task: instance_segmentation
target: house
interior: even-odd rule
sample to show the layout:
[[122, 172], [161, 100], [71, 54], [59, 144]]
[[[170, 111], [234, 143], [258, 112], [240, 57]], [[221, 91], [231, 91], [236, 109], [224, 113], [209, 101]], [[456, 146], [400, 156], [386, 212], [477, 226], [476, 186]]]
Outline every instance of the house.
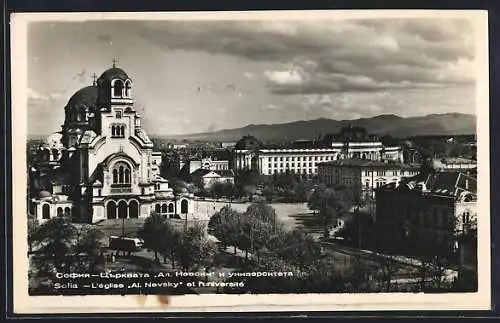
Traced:
[[201, 183], [204, 188], [210, 188], [213, 184], [217, 183], [226, 184], [234, 184], [234, 172], [231, 170], [220, 170], [218, 171], [201, 168], [199, 168], [191, 174], [192, 181], [196, 183]]

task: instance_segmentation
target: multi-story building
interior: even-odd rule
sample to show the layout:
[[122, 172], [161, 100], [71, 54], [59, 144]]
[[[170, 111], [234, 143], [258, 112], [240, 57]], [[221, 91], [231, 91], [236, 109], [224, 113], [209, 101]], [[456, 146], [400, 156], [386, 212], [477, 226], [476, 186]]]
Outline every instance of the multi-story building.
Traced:
[[189, 178], [193, 181], [196, 181], [202, 183], [203, 187], [208, 188], [215, 183], [229, 183], [234, 184], [234, 172], [230, 169], [228, 160], [220, 160], [209, 158], [203, 158], [200, 160], [191, 160], [185, 163], [181, 171], [185, 175], [189, 174]]
[[30, 208], [40, 222], [59, 216], [66, 216], [78, 221], [93, 222], [105, 219], [147, 217], [153, 211], [164, 205], [171, 217], [187, 218], [192, 212], [192, 195], [187, 193], [175, 195], [166, 180], [159, 176], [159, 167], [162, 161], [162, 154], [153, 152], [153, 143], [142, 127], [140, 117], [135, 109], [132, 94], [133, 82], [123, 70], [114, 66], [107, 70], [89, 86], [82, 88], [71, 97], [64, 109], [65, 119], [61, 131], [50, 136], [39, 148], [36, 163], [29, 173], [31, 193]]
[[419, 168], [418, 166], [404, 164], [394, 161], [385, 161], [357, 159], [342, 159], [318, 164], [318, 177], [320, 181], [328, 186], [342, 186], [350, 189], [357, 194], [363, 199], [370, 197], [374, 197], [374, 189], [390, 183], [399, 183], [402, 178], [414, 176], [418, 174]]
[[421, 174], [399, 184], [393, 183], [383, 186], [376, 190], [376, 221], [381, 229], [394, 236], [399, 236], [399, 245], [412, 252], [419, 251], [425, 242], [428, 248], [433, 248], [437, 252], [441, 251], [448, 253], [458, 250], [458, 241], [457, 237], [461, 233], [476, 229], [477, 219], [477, 184], [475, 178], [461, 172], [439, 171], [426, 174]]
[[200, 160], [191, 160], [184, 164], [183, 167], [189, 167], [189, 172], [190, 174], [199, 169], [203, 169], [213, 171], [225, 171], [229, 170], [229, 161], [227, 160], [220, 160], [209, 158], [203, 158]]
[[339, 134], [326, 136], [319, 142], [303, 148], [266, 147], [253, 136], [244, 136], [236, 145], [233, 154], [233, 162], [236, 170], [247, 168], [253, 169], [264, 175], [270, 175], [287, 172], [310, 176], [318, 173], [318, 164], [329, 161], [344, 159], [391, 160], [401, 162], [403, 157], [401, 147], [395, 146], [384, 146], [378, 136], [368, 135], [365, 129], [357, 127], [347, 127], [342, 129]]
[[440, 160], [443, 165], [444, 170], [455, 171], [467, 172], [472, 171], [477, 169], [477, 164], [476, 160], [458, 157], [446, 157], [448, 158], [443, 158]]
[[215, 171], [202, 168], [199, 168], [191, 174], [191, 179], [195, 182], [201, 183], [204, 188], [208, 189], [213, 185], [217, 183], [224, 184], [234, 184], [234, 172], [231, 170], [225, 170]]

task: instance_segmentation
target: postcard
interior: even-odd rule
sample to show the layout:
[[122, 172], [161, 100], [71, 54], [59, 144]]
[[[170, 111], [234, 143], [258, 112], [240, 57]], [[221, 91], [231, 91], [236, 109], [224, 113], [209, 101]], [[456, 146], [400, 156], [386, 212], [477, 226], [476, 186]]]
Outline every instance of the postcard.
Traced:
[[480, 310], [490, 308], [489, 105], [487, 12], [483, 11], [352, 11], [330, 10], [322, 11], [75, 13], [16, 13], [11, 16], [13, 191], [13, 227], [14, 309], [16, 313], [179, 312], [194, 311]]

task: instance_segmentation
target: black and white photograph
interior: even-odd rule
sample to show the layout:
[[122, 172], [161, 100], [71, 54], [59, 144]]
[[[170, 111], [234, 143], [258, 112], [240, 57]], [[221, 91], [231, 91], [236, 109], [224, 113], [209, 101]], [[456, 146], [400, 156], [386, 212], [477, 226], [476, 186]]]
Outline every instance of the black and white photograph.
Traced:
[[319, 12], [191, 13], [149, 14], [18, 14], [12, 18], [12, 50], [22, 58], [12, 58], [13, 102], [14, 178], [14, 199], [15, 290], [46, 309], [61, 306], [106, 306], [106, 298], [119, 305], [183, 306], [183, 297], [189, 297], [189, 308], [217, 303], [221, 296], [246, 303], [268, 297], [282, 305], [313, 303], [313, 299], [360, 308], [365, 303], [412, 307], [412, 296], [421, 308], [442, 306], [477, 309], [489, 308], [489, 197], [487, 15], [482, 11], [380, 13], [323, 11]]

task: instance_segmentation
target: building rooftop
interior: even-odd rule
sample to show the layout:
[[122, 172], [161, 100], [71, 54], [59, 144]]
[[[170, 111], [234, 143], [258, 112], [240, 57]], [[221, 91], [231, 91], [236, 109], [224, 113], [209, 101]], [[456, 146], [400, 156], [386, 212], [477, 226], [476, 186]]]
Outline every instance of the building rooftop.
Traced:
[[420, 192], [423, 194], [429, 194], [453, 197], [459, 199], [468, 196], [469, 200], [474, 200], [477, 193], [477, 180], [473, 177], [458, 171], [452, 172], [446, 172], [442, 171], [429, 174], [423, 181], [417, 176], [405, 180], [399, 185], [392, 183], [382, 186], [377, 190], [404, 191], [411, 191]]

